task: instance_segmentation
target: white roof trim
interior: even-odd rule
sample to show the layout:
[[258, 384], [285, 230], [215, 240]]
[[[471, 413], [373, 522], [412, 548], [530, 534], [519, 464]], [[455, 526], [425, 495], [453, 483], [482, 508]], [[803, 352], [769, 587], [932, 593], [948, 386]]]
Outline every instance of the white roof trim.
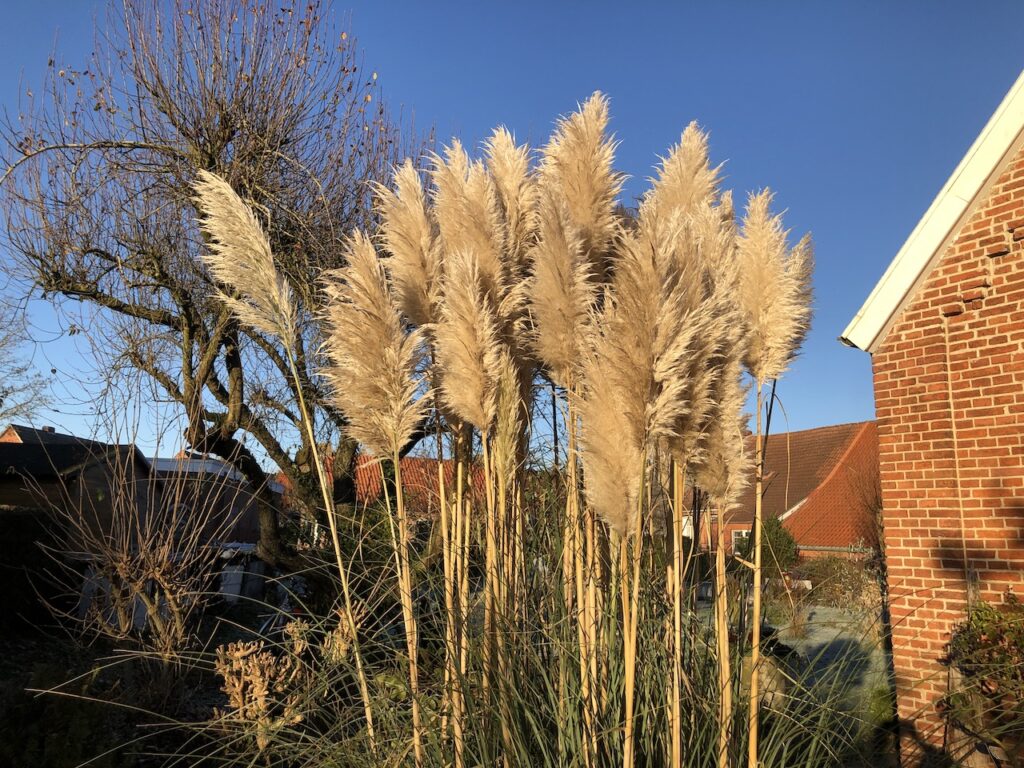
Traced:
[[787, 519], [798, 510], [799, 510], [806, 501], [810, 494], [792, 507], [779, 516], [779, 521], [784, 521]]
[[973, 211], [974, 206], [1008, 158], [1021, 142], [1024, 125], [1024, 72], [1022, 72], [988, 122], [899, 251], [860, 309], [843, 332], [840, 342], [873, 353], [899, 313], [910, 299], [933, 261]]

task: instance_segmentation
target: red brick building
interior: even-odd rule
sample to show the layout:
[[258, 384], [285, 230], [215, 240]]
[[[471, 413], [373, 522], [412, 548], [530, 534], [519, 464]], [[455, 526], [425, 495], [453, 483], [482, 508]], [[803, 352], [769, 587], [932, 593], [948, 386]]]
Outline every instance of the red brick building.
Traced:
[[1000, 602], [1006, 590], [1024, 588], [1024, 149], [1024, 75], [1014, 85], [843, 334], [843, 341], [872, 354], [886, 545], [892, 609], [894, 656], [900, 717], [907, 723], [906, 733], [930, 742], [940, 739], [934, 704], [948, 688], [948, 670], [939, 664], [951, 629], [974, 600]]

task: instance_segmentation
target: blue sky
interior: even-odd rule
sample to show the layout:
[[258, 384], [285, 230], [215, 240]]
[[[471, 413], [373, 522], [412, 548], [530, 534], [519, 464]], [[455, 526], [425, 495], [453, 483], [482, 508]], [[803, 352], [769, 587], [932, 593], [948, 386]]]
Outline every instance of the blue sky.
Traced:
[[[694, 118], [710, 131], [713, 159], [725, 162], [726, 182], [741, 200], [748, 191], [771, 186], [794, 234], [813, 232], [817, 255], [815, 323], [803, 353], [778, 388], [792, 429], [871, 418], [873, 414], [869, 356], [835, 341], [1023, 67], [1024, 51], [1006, 33], [1024, 25], [1024, 4], [1007, 2], [796, 3], [640, 4], [525, 1], [513, 4], [389, 2], [336, 4], [364, 51], [367, 67], [378, 72], [387, 99], [423, 128], [433, 126], [442, 142], [454, 134], [473, 145], [499, 123], [537, 145], [546, 139], [554, 119], [598, 88], [611, 97], [620, 169], [630, 175], [625, 202], [641, 193], [657, 159]], [[96, 3], [40, 0], [6, 8], [0, 39], [0, 103], [14, 105], [23, 73], [27, 84], [38, 81], [54, 43], [72, 60], [90, 51]], [[80, 365], [66, 340], [39, 351], [68, 373]], [[91, 418], [85, 410], [80, 416], [48, 415], [55, 423], [75, 427]], [[37, 308], [34, 318], [43, 327], [47, 320]]]

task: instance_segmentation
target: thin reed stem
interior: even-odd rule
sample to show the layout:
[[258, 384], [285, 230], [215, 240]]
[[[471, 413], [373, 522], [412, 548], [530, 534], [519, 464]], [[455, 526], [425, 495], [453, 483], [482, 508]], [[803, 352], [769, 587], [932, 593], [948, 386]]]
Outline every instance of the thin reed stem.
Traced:
[[[715, 613], [720, 696], [719, 701], [718, 768], [729, 768], [729, 746], [731, 738], [732, 708], [732, 690], [731, 653], [729, 639], [729, 623], [727, 582], [725, 552], [725, 529], [724, 510], [720, 507], [717, 511], [715, 562]], [[709, 544], [710, 542], [710, 521], [707, 522]]]
[[756, 385], [755, 485], [755, 511], [752, 535], [754, 539], [752, 633], [751, 670], [749, 697], [749, 723], [748, 768], [758, 768], [759, 682], [760, 645], [761, 639], [762, 547], [763, 438], [762, 433], [763, 386], [761, 380], [757, 380]]
[[683, 475], [682, 468], [677, 460], [673, 459], [672, 466], [673, 513], [672, 530], [672, 564], [670, 568], [670, 586], [672, 603], [672, 664], [670, 722], [670, 751], [672, 768], [682, 768], [682, 707], [681, 694], [683, 670], [682, 665], [682, 612], [684, 581], [683, 542]]
[[[422, 737], [421, 711], [419, 697], [418, 652], [418, 628], [413, 605], [411, 572], [409, 555], [411, 543], [411, 533], [405, 509], [400, 456], [397, 450], [392, 454], [395, 476], [395, 506], [398, 528], [398, 537], [393, 539], [399, 580], [399, 593], [405, 631], [409, 666], [414, 757], [417, 768], [421, 768], [424, 760]], [[391, 516], [391, 503], [385, 475], [381, 464], [381, 475], [389, 517]]]
[[[620, 549], [624, 634], [624, 722], [623, 768], [633, 768], [635, 761], [635, 699], [639, 612], [640, 573], [642, 557], [644, 493], [642, 489], [637, 496], [637, 505], [634, 528], [631, 536], [628, 530], [622, 538]], [[646, 480], [647, 457], [645, 451], [640, 465], [644, 470], [644, 481], [640, 488], [646, 488], [648, 509], [650, 505], [650, 482]]]
[[358, 637], [358, 631], [349, 583], [348, 572], [343, 561], [337, 525], [336, 514], [327, 478], [316, 442], [311, 419], [303, 394], [302, 384], [291, 349], [285, 345], [292, 376], [295, 382], [298, 406], [317, 472], [319, 484], [323, 500], [342, 590], [345, 616], [348, 623], [351, 637], [353, 655], [356, 665], [358, 683], [367, 725], [367, 732], [372, 750], [376, 753], [376, 743], [372, 709], [368, 683]]

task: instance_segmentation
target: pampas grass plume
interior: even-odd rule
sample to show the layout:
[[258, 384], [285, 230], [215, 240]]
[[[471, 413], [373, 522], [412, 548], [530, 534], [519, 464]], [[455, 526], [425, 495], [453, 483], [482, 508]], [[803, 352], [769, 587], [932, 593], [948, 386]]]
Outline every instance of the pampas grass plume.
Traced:
[[608, 98], [596, 91], [576, 112], [559, 120], [555, 132], [544, 150], [540, 170], [542, 183], [564, 200], [573, 226], [582, 240], [584, 253], [600, 269], [617, 232], [615, 202], [626, 177], [613, 169], [616, 142], [607, 134], [609, 115]]
[[486, 432], [495, 420], [501, 348], [495, 314], [483, 287], [476, 260], [466, 251], [457, 251], [449, 255], [446, 264], [443, 298], [438, 322], [431, 329], [435, 347], [437, 367], [441, 374], [440, 395], [447, 408], [482, 432]]
[[806, 235], [791, 251], [787, 245], [787, 232], [783, 227], [781, 216], [771, 214], [772, 193], [767, 189], [749, 196], [738, 244], [739, 271], [738, 302], [746, 322], [749, 341], [743, 362], [755, 380], [763, 382], [780, 376], [794, 357], [808, 330], [811, 317], [811, 274], [813, 266], [813, 256], [810, 238]]
[[708, 134], [699, 128], [696, 122], [691, 122], [683, 132], [679, 142], [671, 148], [669, 153], [661, 162], [651, 188], [640, 207], [640, 218], [642, 223], [658, 212], [665, 214], [671, 211], [690, 213], [702, 204], [709, 201], [716, 195], [721, 176], [721, 166], [712, 168], [709, 161]]
[[422, 384], [417, 375], [422, 355], [422, 338], [419, 331], [408, 333], [403, 329], [398, 308], [390, 292], [385, 271], [372, 243], [363, 233], [357, 231], [346, 246], [347, 267], [329, 273], [325, 288], [328, 298], [326, 316], [328, 331], [325, 346], [330, 363], [326, 371], [335, 402], [347, 418], [346, 433], [378, 456], [389, 457], [397, 454], [408, 442], [422, 417], [427, 398], [416, 398]]
[[442, 156], [433, 156], [434, 210], [445, 256], [459, 252], [475, 261], [478, 277], [487, 294], [497, 302], [504, 293], [510, 281], [504, 256], [506, 232], [497, 190], [483, 162], [471, 161], [460, 143], [455, 140]]
[[268, 237], [252, 210], [223, 178], [200, 169], [199, 179], [194, 185], [197, 205], [202, 213], [201, 226], [209, 241], [204, 260], [215, 280], [235, 295], [220, 291], [219, 296], [241, 322], [262, 332], [280, 339], [287, 345], [293, 344], [296, 325], [295, 312], [290, 288], [284, 277], [277, 271]]
[[509, 269], [514, 279], [521, 277], [526, 269], [526, 256], [538, 223], [538, 186], [530, 168], [531, 153], [528, 145], [516, 145], [513, 135], [505, 128], [497, 128], [484, 145], [487, 168], [495, 186], [504, 216], [506, 235], [506, 249], [510, 260]]
[[414, 325], [423, 326], [434, 321], [439, 290], [440, 268], [439, 248], [436, 239], [436, 226], [431, 218], [419, 173], [409, 159], [394, 171], [393, 190], [383, 185], [377, 186], [380, 212], [382, 218], [381, 238], [390, 255], [388, 265], [395, 293], [404, 314]]
[[531, 252], [533, 273], [527, 287], [532, 325], [531, 342], [534, 353], [557, 385], [568, 388], [574, 368], [578, 366], [580, 341], [594, 302], [595, 292], [590, 262], [585, 257], [582, 239], [572, 226], [568, 212], [562, 200], [548, 191], [543, 194], [539, 212], [539, 237]]

